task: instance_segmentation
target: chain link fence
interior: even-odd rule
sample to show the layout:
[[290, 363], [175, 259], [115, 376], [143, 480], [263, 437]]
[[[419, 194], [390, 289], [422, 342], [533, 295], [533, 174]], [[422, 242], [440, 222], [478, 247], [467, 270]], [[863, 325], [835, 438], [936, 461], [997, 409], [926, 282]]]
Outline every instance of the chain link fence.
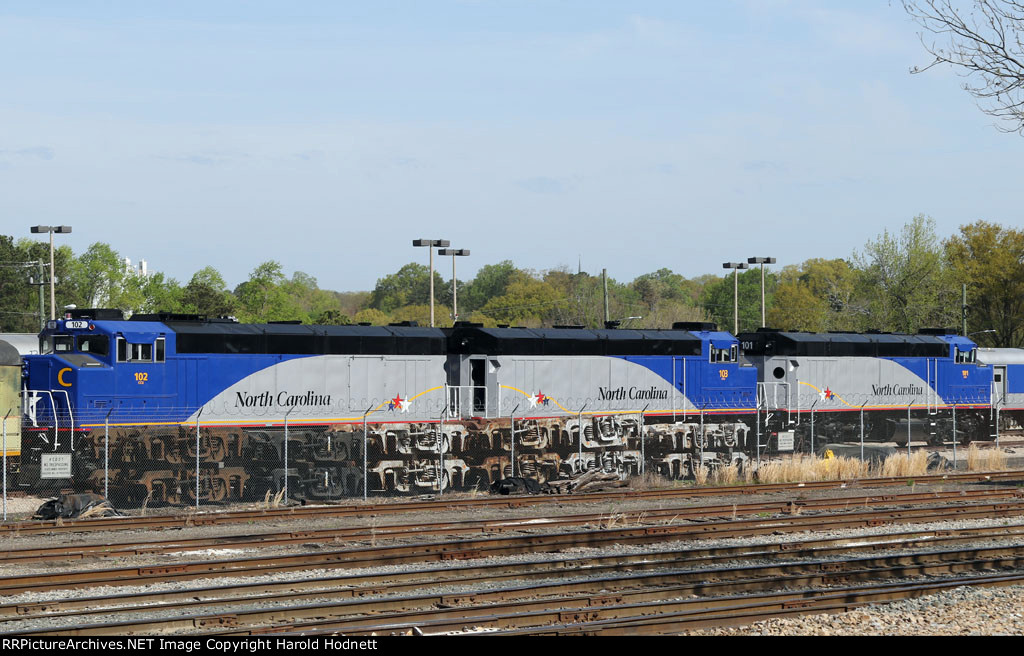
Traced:
[[326, 503], [352, 499], [446, 494], [486, 489], [502, 479], [518, 476], [544, 483], [598, 470], [625, 477], [648, 474], [670, 479], [692, 478], [696, 469], [747, 463], [779, 447], [778, 433], [793, 431], [793, 450], [820, 450], [825, 444], [886, 442], [956, 448], [973, 439], [989, 439], [995, 412], [986, 398], [966, 398], [952, 406], [911, 398], [903, 405], [871, 406], [878, 397], [801, 394], [797, 412], [786, 411], [779, 395], [759, 394], [757, 413], [736, 414], [735, 399], [724, 396], [700, 408], [665, 410], [647, 405], [617, 410], [598, 399], [502, 398], [492, 418], [477, 411], [490, 405], [471, 390], [453, 388], [429, 403], [417, 401], [415, 420], [399, 421], [406, 398], [349, 400], [336, 420], [310, 420], [301, 411], [236, 413], [229, 408], [98, 409], [76, 416], [64, 412], [21, 421], [18, 466], [4, 484], [4, 499], [11, 490], [46, 498], [64, 492], [95, 492], [122, 509], [217, 506], [239, 502]]

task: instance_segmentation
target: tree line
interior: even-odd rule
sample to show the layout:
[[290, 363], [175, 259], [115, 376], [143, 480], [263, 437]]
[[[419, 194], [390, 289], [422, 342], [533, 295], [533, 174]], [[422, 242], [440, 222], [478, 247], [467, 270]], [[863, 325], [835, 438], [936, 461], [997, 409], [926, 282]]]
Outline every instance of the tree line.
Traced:
[[[846, 258], [813, 258], [799, 264], [770, 267], [765, 274], [766, 325], [786, 330], [915, 332], [922, 327], [960, 327], [963, 319], [962, 292], [966, 284], [968, 333], [982, 345], [1024, 347], [1024, 232], [984, 221], [962, 226], [957, 234], [941, 239], [931, 218], [917, 215], [897, 232], [885, 231]], [[211, 265], [200, 270], [185, 285], [159, 272], [144, 275], [128, 266], [111, 246], [97, 242], [77, 257], [66, 244], [55, 251], [57, 307], [115, 307], [131, 313], [166, 312], [236, 317], [242, 323], [292, 320], [321, 324], [367, 323], [377, 325], [407, 321], [428, 325], [430, 273], [426, 264], [410, 263], [379, 279], [371, 292], [338, 292], [321, 289], [313, 276], [296, 271], [289, 278], [278, 262], [270, 261], [255, 266], [247, 280], [230, 290], [219, 272]], [[562, 267], [540, 272], [519, 268], [509, 260], [483, 266], [471, 280], [458, 280], [454, 299], [451, 281], [434, 271], [436, 325], [451, 325], [453, 300], [457, 301], [458, 320], [484, 324], [536, 327], [561, 325], [604, 326], [606, 285], [609, 318], [625, 328], [666, 328], [679, 321], [713, 321], [726, 330], [732, 330], [734, 287], [732, 271], [689, 278], [664, 268], [627, 282]], [[36, 332], [49, 312], [49, 246], [46, 242], [0, 237], [0, 332]], [[737, 276], [740, 331], [756, 330], [761, 324], [761, 271], [754, 265]]]

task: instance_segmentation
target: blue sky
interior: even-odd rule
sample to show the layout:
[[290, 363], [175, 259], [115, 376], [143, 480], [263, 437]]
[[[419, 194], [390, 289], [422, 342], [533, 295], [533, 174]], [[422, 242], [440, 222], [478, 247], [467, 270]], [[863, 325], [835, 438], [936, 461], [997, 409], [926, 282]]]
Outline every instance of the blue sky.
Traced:
[[909, 68], [929, 61], [900, 3], [784, 0], [683, 1], [511, 0], [328, 2], [22, 2], [0, 1], [0, 232], [26, 238], [31, 224], [70, 224], [75, 232], [59, 240], [80, 253], [97, 240], [184, 283], [202, 266], [215, 265], [233, 288], [264, 260], [279, 260], [287, 273], [304, 270], [328, 290], [366, 290], [408, 261], [426, 261], [426, 251], [410, 246], [414, 238], [442, 238], [473, 253], [459, 262], [460, 278], [472, 276], [478, 267], [508, 259], [525, 268], [577, 267], [624, 281], [665, 266], [687, 276], [722, 273], [721, 262], [765, 254], [792, 265], [811, 257], [846, 257], [885, 230], [897, 231], [917, 213], [933, 216], [943, 237], [978, 219], [1019, 227], [1023, 195], [1018, 179], [1024, 139], [997, 131], [948, 69], [910, 76]]

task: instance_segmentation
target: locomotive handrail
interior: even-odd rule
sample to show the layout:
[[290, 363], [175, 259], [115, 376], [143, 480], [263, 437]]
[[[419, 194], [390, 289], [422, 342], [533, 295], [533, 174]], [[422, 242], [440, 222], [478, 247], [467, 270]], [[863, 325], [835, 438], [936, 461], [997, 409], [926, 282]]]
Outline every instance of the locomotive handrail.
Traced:
[[[56, 408], [56, 404], [51, 390], [37, 390], [25, 389], [22, 391], [23, 409], [24, 415], [32, 420], [34, 426], [39, 426], [38, 421], [36, 417], [35, 404], [33, 406], [33, 410], [30, 415], [24, 405], [28, 400], [25, 395], [29, 393], [49, 396], [54, 420], [54, 450], [56, 450], [58, 423]], [[43, 440], [48, 442], [44, 435]]]
[[[57, 392], [63, 393], [66, 399], [68, 407], [70, 438], [70, 447], [73, 452], [74, 448], [74, 427], [73, 412], [69, 394], [66, 390], [54, 390]], [[55, 441], [54, 448], [56, 451], [57, 437], [57, 430], [55, 427]]]

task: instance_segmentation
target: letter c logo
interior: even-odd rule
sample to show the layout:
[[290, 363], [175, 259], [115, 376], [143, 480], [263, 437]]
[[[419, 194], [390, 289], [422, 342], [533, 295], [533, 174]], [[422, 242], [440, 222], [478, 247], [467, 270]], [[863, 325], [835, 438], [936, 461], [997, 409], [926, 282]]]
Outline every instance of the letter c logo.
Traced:
[[63, 377], [66, 372], [70, 372], [73, 370], [70, 368], [64, 368], [59, 371], [57, 377], [58, 382], [61, 386], [66, 387], [72, 387], [71, 383], [65, 382]]

